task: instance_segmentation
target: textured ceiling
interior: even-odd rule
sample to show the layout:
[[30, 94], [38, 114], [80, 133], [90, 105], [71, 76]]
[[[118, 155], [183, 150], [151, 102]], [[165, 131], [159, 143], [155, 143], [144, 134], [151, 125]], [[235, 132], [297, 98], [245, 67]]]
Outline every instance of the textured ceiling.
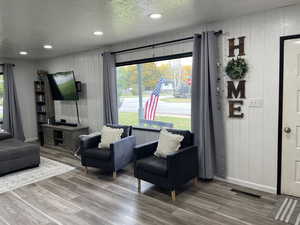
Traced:
[[[297, 0], [0, 0], [0, 57], [7, 57], [40, 58], [51, 57], [94, 48], [104, 45], [116, 43], [183, 27], [218, 20], [271, 8], [282, 7], [299, 1]], [[159, 12], [163, 14], [162, 20], [152, 20], [147, 16], [153, 12]], [[42, 48], [43, 44], [51, 43], [55, 47], [48, 52]], [[103, 37], [98, 37], [91, 34], [96, 30], [100, 30], [104, 32]], [[28, 51], [29, 55], [25, 56], [19, 56], [18, 52], [22, 50]]]

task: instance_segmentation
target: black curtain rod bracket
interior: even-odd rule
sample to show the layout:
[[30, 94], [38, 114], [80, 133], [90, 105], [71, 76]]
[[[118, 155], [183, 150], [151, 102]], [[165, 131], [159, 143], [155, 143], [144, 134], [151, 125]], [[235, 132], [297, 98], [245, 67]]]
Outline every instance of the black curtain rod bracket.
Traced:
[[[185, 38], [177, 39], [169, 41], [157, 43], [143, 46], [132, 48], [122, 50], [113, 52], [110, 53], [113, 54], [119, 54], [121, 53], [134, 51], [147, 48], [154, 48], [154, 47], [166, 45], [178, 42], [181, 42], [194, 39], [194, 36], [190, 36]], [[220, 35], [224, 33], [222, 32], [224, 31], [220, 30], [216, 32], [215, 31], [215, 35]], [[202, 35], [200, 34], [196, 34], [200, 36]]]

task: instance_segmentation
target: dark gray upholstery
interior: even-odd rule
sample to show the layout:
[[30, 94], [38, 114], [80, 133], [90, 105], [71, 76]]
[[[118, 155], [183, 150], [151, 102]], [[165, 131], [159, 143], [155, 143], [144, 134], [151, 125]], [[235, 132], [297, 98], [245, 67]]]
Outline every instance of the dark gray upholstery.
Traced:
[[85, 150], [85, 154], [89, 156], [91, 158], [97, 159], [100, 160], [109, 160], [111, 158], [112, 152], [108, 149], [100, 149], [97, 147], [93, 148], [90, 148]]
[[121, 137], [121, 140], [111, 144], [109, 149], [99, 149], [98, 145], [101, 140], [101, 136], [87, 137], [82, 138], [80, 146], [81, 150], [81, 162], [83, 166], [89, 167], [93, 167], [109, 171], [117, 171], [127, 166], [133, 159], [133, 149], [136, 143], [136, 138], [133, 136], [131, 136], [132, 130], [132, 126], [112, 125], [106, 125], [114, 128], [122, 128], [124, 131]]
[[12, 137], [11, 134], [10, 134], [7, 132], [0, 132], [0, 140], [2, 140], [7, 139]]
[[135, 157], [135, 161], [134, 174], [136, 178], [149, 182], [168, 189], [173, 190], [187, 182], [192, 179], [198, 177], [198, 148], [193, 144], [194, 139], [193, 134], [189, 131], [176, 130], [172, 129], [168, 129], [168, 131], [175, 134], [179, 134], [184, 136], [181, 146], [180, 150], [167, 156], [166, 159], [157, 157], [153, 155], [156, 150], [158, 143], [157, 141], [135, 147], [134, 151]]
[[39, 166], [40, 162], [40, 149], [38, 145], [33, 144], [25, 143], [19, 140], [13, 138], [9, 138], [0, 141], [0, 176], [15, 171], [23, 169], [28, 168]]
[[157, 157], [155, 156], [151, 156], [137, 161], [136, 166], [137, 169], [148, 171], [148, 172], [166, 177], [167, 175], [167, 163], [166, 159]]

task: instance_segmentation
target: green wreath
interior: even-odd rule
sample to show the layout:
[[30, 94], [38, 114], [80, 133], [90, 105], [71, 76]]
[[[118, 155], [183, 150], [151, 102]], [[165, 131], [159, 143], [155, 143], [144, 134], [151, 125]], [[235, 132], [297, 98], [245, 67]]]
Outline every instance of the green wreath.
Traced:
[[246, 74], [248, 71], [248, 65], [244, 58], [239, 58], [238, 56], [238, 58], [230, 60], [227, 65], [225, 70], [227, 75], [232, 79], [234, 80], [243, 78]]

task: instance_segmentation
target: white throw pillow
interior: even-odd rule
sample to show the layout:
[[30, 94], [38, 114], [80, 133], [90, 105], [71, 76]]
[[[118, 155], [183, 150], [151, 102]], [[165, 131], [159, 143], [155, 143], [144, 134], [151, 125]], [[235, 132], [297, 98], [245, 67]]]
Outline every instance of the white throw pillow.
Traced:
[[166, 158], [166, 156], [170, 154], [178, 151], [181, 145], [180, 143], [184, 138], [183, 136], [175, 134], [173, 134], [169, 132], [165, 129], [162, 129], [162, 131], [160, 133], [158, 145], [156, 152], [153, 154], [158, 157]]
[[124, 130], [121, 128], [113, 128], [105, 126], [102, 128], [101, 135], [101, 141], [98, 146], [98, 148], [109, 148], [111, 144], [117, 141], [121, 140], [121, 136]]

